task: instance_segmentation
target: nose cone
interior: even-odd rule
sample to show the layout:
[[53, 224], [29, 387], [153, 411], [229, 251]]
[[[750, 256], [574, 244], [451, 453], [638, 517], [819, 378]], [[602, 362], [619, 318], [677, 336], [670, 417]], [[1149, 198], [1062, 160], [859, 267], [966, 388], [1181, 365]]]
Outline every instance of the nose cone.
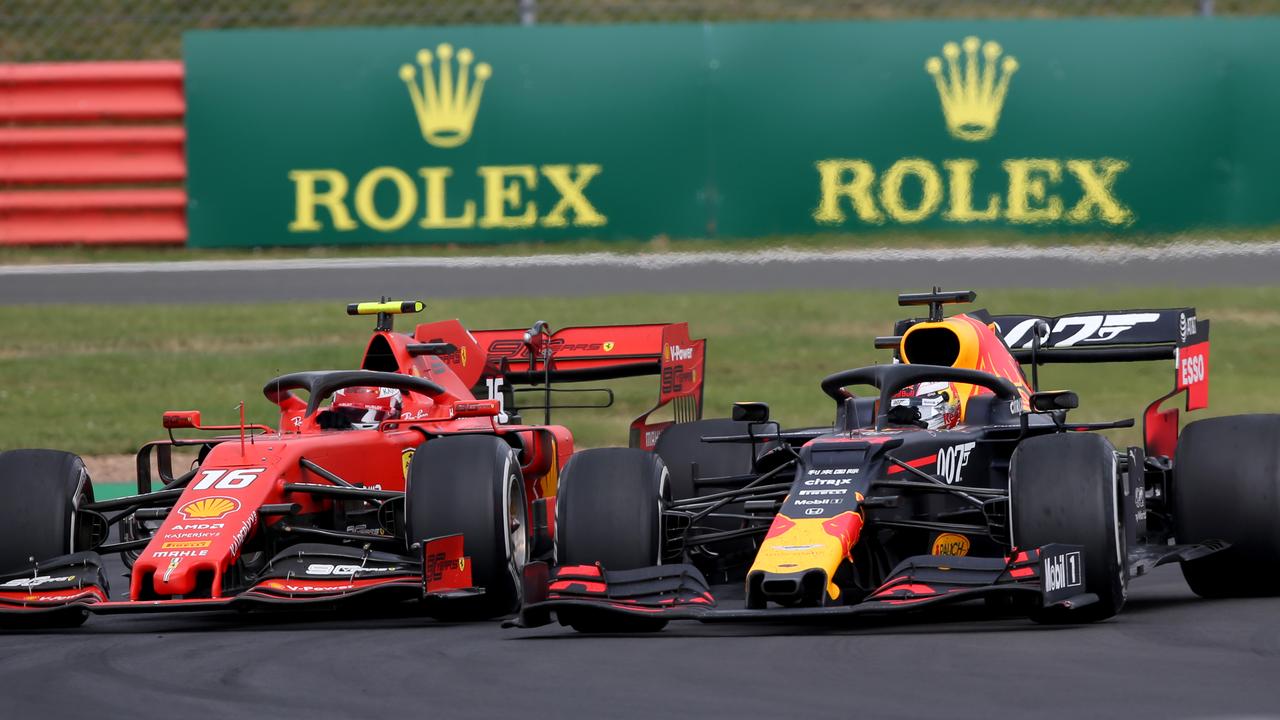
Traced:
[[243, 544], [255, 527], [257, 516], [250, 504], [230, 495], [210, 495], [191, 499], [177, 505], [134, 566], [132, 592], [134, 599], [215, 598], [221, 595], [220, 579], [225, 568], [235, 561]]
[[162, 597], [185, 596], [193, 595], [197, 586], [197, 570], [202, 568], [207, 572], [212, 571], [212, 565], [206, 562], [200, 564], [188, 557], [172, 557], [164, 566], [162, 570], [158, 569], [152, 576], [152, 588], [155, 594]]
[[775, 517], [774, 524], [762, 544], [748, 575], [748, 599], [760, 602], [767, 600], [815, 605], [824, 604], [825, 599], [839, 600], [841, 589], [830, 581], [841, 563], [847, 559], [860, 534], [863, 518], [855, 511], [846, 511], [830, 518], [789, 518], [780, 514]]

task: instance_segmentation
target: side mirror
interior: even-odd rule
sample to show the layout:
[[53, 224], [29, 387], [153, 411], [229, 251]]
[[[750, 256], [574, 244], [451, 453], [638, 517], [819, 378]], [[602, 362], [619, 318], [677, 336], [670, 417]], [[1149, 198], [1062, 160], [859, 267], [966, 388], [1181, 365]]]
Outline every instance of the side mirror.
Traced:
[[199, 411], [167, 411], [163, 413], [162, 424], [165, 429], [198, 429], [201, 421], [201, 416]]
[[734, 402], [732, 410], [732, 420], [756, 423], [768, 422], [770, 418], [770, 409], [767, 403], [761, 402]]
[[1036, 412], [1049, 412], [1057, 410], [1068, 410], [1078, 408], [1079, 400], [1077, 393], [1070, 391], [1043, 391], [1031, 394], [1030, 399], [1031, 409]]

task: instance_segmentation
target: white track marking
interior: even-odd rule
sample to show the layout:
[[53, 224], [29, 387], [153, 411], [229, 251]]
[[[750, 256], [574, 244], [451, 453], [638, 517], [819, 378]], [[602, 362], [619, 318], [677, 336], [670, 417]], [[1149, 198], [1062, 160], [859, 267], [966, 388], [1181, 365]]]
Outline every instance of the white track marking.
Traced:
[[521, 256], [401, 257], [358, 258], [157, 261], [153, 262], [16, 265], [0, 266], [0, 276], [87, 275], [245, 271], [332, 270], [428, 268], [451, 269], [485, 268], [590, 267], [655, 270], [704, 265], [766, 265], [822, 263], [993, 261], [1004, 260], [1066, 260], [1080, 263], [1101, 264], [1159, 261], [1186, 261], [1233, 257], [1280, 257], [1280, 241], [1247, 243], [1207, 240], [1148, 246], [1096, 245], [1036, 247], [1023, 245], [1002, 247], [988, 246], [919, 248], [879, 248], [831, 250], [782, 248], [746, 251], [646, 253], [627, 254], [607, 252]]

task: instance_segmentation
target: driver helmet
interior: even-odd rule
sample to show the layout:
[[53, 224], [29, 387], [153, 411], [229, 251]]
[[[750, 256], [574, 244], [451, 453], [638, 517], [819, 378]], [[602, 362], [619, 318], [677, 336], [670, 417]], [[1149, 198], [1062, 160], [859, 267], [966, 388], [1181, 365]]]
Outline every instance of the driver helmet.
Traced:
[[338, 390], [334, 395], [330, 410], [350, 421], [353, 427], [359, 429], [375, 429], [381, 421], [398, 418], [402, 408], [402, 396], [400, 391], [392, 388], [364, 387], [351, 387]]
[[949, 429], [956, 426], [960, 419], [960, 407], [958, 393], [952, 383], [942, 382], [926, 382], [905, 388], [890, 400], [891, 407], [906, 406], [914, 408], [919, 412], [918, 421], [931, 430]]

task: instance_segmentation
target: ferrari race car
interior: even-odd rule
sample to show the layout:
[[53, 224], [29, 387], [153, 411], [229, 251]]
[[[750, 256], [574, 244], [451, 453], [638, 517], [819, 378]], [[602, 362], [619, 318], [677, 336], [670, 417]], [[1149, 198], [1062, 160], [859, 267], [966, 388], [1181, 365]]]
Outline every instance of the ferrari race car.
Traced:
[[[1189, 308], [1082, 313], [1055, 317], [989, 314], [979, 310], [943, 317], [944, 304], [974, 301], [975, 293], [935, 290], [898, 296], [899, 305], [928, 305], [928, 318], [899, 321], [892, 336], [877, 338], [875, 347], [892, 351], [894, 362], [838, 372], [820, 382], [836, 407], [833, 426], [787, 431], [770, 421], [763, 403], [736, 403], [733, 419], [704, 420], [665, 429], [651, 455], [624, 449], [584, 450], [563, 474], [557, 498], [555, 562], [526, 566], [524, 606], [513, 626], [534, 627], [556, 621], [582, 631], [653, 631], [674, 619], [729, 621], [888, 613], [981, 598], [998, 607], [1048, 623], [1098, 621], [1121, 611], [1129, 581], [1164, 563], [1179, 562], [1192, 590], [1205, 597], [1280, 593], [1280, 483], [1276, 461], [1280, 415], [1245, 415], [1199, 420], [1178, 433], [1179, 408], [1160, 405], [1185, 391], [1187, 411], [1207, 406], [1209, 323]], [[1075, 392], [1039, 390], [1037, 367], [1051, 363], [1098, 363], [1172, 360], [1175, 388], [1145, 409], [1142, 447], [1117, 448], [1095, 431], [1134, 426], [1134, 420], [1084, 424], [1067, 418], [1079, 402]], [[874, 392], [855, 396], [850, 386], [869, 386]]]
[[[263, 393], [280, 408], [278, 429], [241, 420], [239, 425], [204, 426], [195, 410], [163, 413], [169, 439], [148, 443], [137, 454], [137, 495], [95, 502], [92, 483], [79, 457], [50, 449], [0, 452], [0, 624], [78, 625], [91, 613], [313, 606], [361, 596], [382, 602], [421, 601], [425, 612], [438, 617], [481, 618], [507, 614], [519, 607], [522, 567], [530, 560], [550, 555], [558, 477], [575, 449], [570, 431], [549, 421], [552, 407], [607, 407], [614, 400], [611, 390], [553, 388], [552, 384], [658, 374], [662, 380], [657, 406], [631, 423], [632, 445], [643, 448], [674, 421], [695, 421], [701, 414], [705, 340], [691, 340], [685, 323], [565, 328], [553, 333], [543, 321], [526, 330], [467, 331], [456, 319], [419, 324], [412, 335], [393, 331], [393, 315], [422, 311], [421, 302], [386, 302], [349, 305], [351, 315], [377, 315], [377, 324], [358, 369], [285, 374], [266, 383]], [[128, 570], [128, 598], [113, 598], [109, 590], [106, 554], [119, 554]], [[174, 474], [175, 447], [197, 455], [189, 470]], [[595, 393], [595, 404], [563, 404], [556, 404], [563, 393]], [[174, 430], [218, 432], [216, 436], [174, 438]], [[519, 414], [540, 411], [545, 425], [525, 424]], [[660, 408], [673, 419], [658, 423], [649, 417]]]

